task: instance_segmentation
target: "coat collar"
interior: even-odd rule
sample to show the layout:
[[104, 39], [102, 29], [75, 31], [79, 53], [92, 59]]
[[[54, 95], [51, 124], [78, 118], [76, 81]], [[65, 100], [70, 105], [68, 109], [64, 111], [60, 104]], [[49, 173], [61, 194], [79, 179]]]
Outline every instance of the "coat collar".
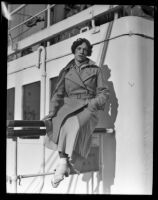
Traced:
[[73, 64], [72, 66], [68, 67], [72, 69], [67, 73], [66, 73], [65, 77], [68, 79], [69, 79], [75, 83], [80, 85], [81, 87], [85, 88], [85, 85], [84, 85], [82, 80], [81, 79], [79, 74], [75, 68]]
[[[74, 59], [72, 59], [61, 71], [59, 75], [58, 81], [55, 89], [52, 95], [54, 95], [57, 90], [59, 87], [65, 76], [69, 70], [70, 68], [74, 66]], [[71, 80], [72, 80], [77, 83], [81, 85], [81, 86], [85, 88], [85, 86], [83, 82], [79, 76], [78, 74], [77, 76], [77, 71], [76, 73], [74, 68], [73, 70], [73, 74], [70, 76]], [[87, 66], [90, 65], [95, 65], [95, 62], [90, 59], [89, 58], [87, 64], [83, 65], [82, 68]], [[78, 79], [78, 83], [77, 81]]]
[[[65, 68], [66, 69], [70, 69], [71, 67], [71, 71], [66, 75], [67, 78], [76, 83], [80, 85], [81, 87], [86, 88], [86, 87], [83, 82], [83, 81], [80, 76], [76, 70], [74, 66], [75, 62], [74, 64], [75, 61], [73, 60], [75, 59], [71, 60]], [[82, 70], [84, 68], [91, 65], [95, 65], [95, 62], [89, 59], [88, 58], [87, 63], [84, 63], [81, 67]]]
[[81, 69], [82, 69], [88, 66], [95, 65], [95, 62], [90, 59], [88, 59], [87, 62], [82, 65], [81, 64]]
[[[96, 63], [92, 60], [88, 58], [87, 57], [87, 62], [82, 65], [81, 66], [82, 69], [85, 67], [92, 65], [96, 65]], [[73, 66], [75, 62], [75, 60], [73, 59], [66, 65], [65, 70], [70, 69], [72, 66], [73, 68]]]

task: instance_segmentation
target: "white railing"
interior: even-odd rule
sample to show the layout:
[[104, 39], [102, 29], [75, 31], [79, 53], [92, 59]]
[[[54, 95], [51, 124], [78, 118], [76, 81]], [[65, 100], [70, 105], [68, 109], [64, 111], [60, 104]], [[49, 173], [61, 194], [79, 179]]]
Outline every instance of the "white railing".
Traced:
[[10, 16], [17, 13], [17, 12], [26, 6], [27, 6], [27, 4], [23, 4], [17, 8], [11, 12], [10, 11]]
[[[94, 17], [98, 16], [107, 12], [110, 12], [114, 10], [119, 10], [121, 6], [116, 5], [115, 4], [113, 9], [109, 10], [109, 5], [101, 5], [103, 6], [98, 5], [94, 5], [94, 6], [87, 8], [89, 9], [83, 10], [83, 11], [61, 21], [48, 28], [50, 29], [45, 29], [30, 36], [18, 42], [18, 49], [19, 51], [23, 49], [48, 39], [64, 31], [77, 25], [94, 19]], [[9, 45], [8, 50], [8, 55], [10, 55], [14, 53], [15, 51]], [[10, 31], [25, 23], [27, 22], [25, 20], [24, 22], [9, 30]], [[43, 12], [50, 8], [49, 5]], [[36, 16], [39, 14], [41, 14], [41, 12], [39, 13], [37, 13]], [[28, 19], [28, 20], [29, 21], [31, 18]], [[54, 6], [52, 5], [51, 5], [52, 7]]]
[[[55, 6], [57, 4], [53, 4], [48, 7], [39, 12], [28, 19], [19, 24], [8, 30], [9, 33], [14, 30], [23, 25], [32, 19], [38, 16], [49, 9]], [[16, 12], [20, 10], [18, 8]], [[24, 4], [25, 6], [28, 4]], [[24, 7], [24, 6], [23, 5], [23, 7]], [[15, 12], [14, 13], [15, 15]]]

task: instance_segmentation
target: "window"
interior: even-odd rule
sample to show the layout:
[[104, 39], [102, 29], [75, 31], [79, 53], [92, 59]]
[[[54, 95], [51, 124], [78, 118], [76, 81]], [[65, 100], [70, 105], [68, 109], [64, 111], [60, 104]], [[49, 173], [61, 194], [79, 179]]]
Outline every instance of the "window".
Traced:
[[[34, 83], [33, 83], [26, 85], [23, 86], [23, 120], [40, 120], [40, 82], [36, 82]], [[27, 139], [30, 138], [30, 139], [34, 138], [36, 139], [40, 137], [38, 136], [34, 137], [28, 136]]]
[[15, 88], [10, 88], [12, 89], [8, 89], [7, 92], [7, 120], [14, 120], [14, 110], [15, 96]]
[[35, 82], [37, 83], [33, 83], [23, 86], [23, 119], [26, 120], [40, 120], [40, 82]]
[[52, 94], [55, 88], [57, 81], [58, 77], [54, 77], [50, 79], [50, 99], [52, 96]]

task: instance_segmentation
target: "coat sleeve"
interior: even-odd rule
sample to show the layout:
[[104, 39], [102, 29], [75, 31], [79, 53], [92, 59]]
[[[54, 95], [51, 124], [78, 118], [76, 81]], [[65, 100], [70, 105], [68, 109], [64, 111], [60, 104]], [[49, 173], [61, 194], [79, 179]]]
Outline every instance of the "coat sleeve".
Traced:
[[97, 82], [96, 93], [96, 97], [90, 100], [88, 104], [88, 109], [93, 112], [94, 111], [100, 110], [104, 110], [104, 109], [106, 102], [109, 98], [109, 90], [104, 77], [104, 74], [101, 68], [99, 66], [97, 74], [97, 79], [96, 84]]
[[50, 114], [55, 115], [61, 106], [63, 105], [65, 93], [65, 83], [64, 79], [65, 81], [64, 77], [65, 77], [64, 71], [61, 71], [59, 75], [59, 76], [55, 90], [50, 101], [50, 109], [49, 113], [52, 113]]

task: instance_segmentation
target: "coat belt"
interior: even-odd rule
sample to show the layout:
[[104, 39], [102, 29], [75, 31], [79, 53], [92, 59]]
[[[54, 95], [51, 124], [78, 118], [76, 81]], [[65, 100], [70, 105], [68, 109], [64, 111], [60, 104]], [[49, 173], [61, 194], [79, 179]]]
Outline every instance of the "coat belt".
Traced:
[[90, 94], [81, 93], [77, 94], [71, 94], [68, 96], [69, 98], [82, 99], [91, 99], [95, 97], [95, 95], [94, 94]]

